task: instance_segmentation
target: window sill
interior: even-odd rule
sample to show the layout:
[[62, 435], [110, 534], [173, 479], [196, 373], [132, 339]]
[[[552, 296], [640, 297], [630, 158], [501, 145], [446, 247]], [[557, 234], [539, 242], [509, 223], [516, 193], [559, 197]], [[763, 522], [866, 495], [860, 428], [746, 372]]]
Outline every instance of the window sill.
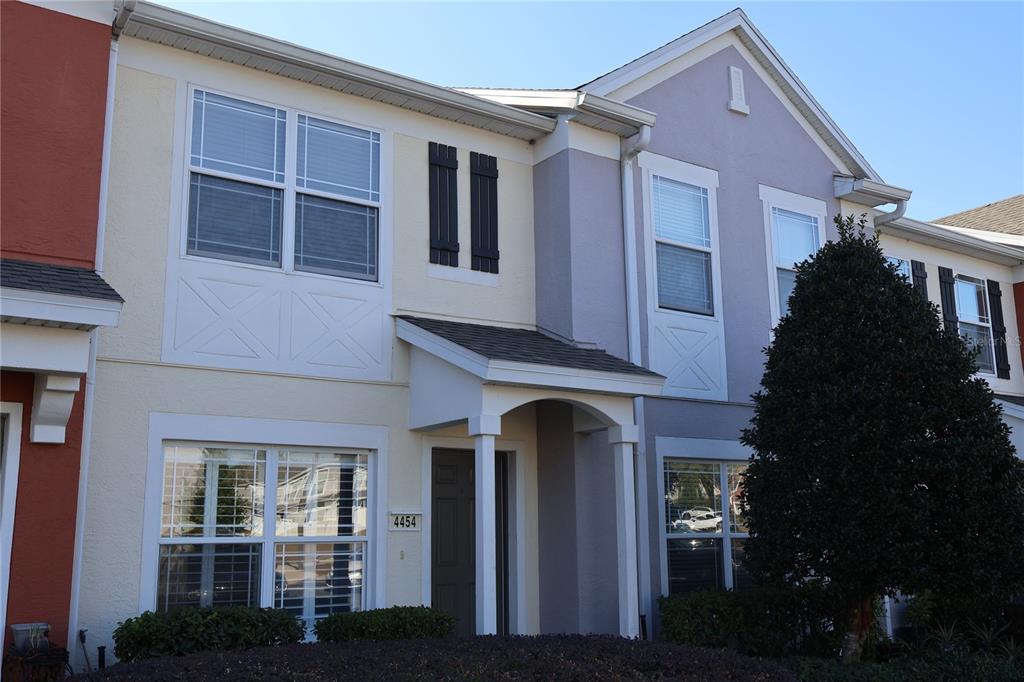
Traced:
[[432, 278], [464, 283], [481, 286], [497, 287], [500, 282], [498, 274], [486, 273], [460, 267], [454, 267], [428, 263], [427, 270], [428, 276]]
[[354, 285], [363, 287], [384, 288], [384, 285], [379, 278], [375, 280], [352, 278], [339, 275], [332, 275], [304, 270], [286, 269], [280, 266], [271, 266], [240, 261], [235, 261], [196, 254], [183, 253], [179, 255], [180, 260], [251, 270], [287, 277], [298, 277], [316, 279], [348, 285]]

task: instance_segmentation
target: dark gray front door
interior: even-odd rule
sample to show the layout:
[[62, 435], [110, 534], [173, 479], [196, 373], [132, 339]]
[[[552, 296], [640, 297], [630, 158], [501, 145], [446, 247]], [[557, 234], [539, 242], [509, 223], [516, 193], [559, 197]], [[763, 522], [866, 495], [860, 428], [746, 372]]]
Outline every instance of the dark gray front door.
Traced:
[[[474, 510], [475, 488], [473, 451], [434, 449], [432, 454], [431, 565], [432, 606], [455, 617], [457, 636], [475, 635], [475, 563]], [[507, 633], [508, 595], [507, 570], [507, 453], [498, 453], [496, 460], [498, 580], [498, 633]]]

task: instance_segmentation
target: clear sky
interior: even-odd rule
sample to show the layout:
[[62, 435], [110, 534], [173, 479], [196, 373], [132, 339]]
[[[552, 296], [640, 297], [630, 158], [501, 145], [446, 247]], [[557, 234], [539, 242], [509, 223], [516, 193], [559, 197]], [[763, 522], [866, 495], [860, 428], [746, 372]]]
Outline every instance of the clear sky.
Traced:
[[[740, 5], [821, 104], [887, 182], [914, 190], [908, 216], [928, 220], [1024, 192], [1024, 2], [745, 2]], [[736, 7], [736, 3], [698, 2], [427, 3], [267, 2], [185, 2], [158, 0], [177, 9], [441, 85], [556, 88], [577, 86], [645, 53]]]

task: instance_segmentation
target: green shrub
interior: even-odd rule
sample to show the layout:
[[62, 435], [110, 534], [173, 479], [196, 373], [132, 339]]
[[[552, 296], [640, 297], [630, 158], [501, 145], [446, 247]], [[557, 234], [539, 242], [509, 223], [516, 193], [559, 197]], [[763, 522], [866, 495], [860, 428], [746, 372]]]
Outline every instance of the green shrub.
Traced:
[[274, 646], [302, 641], [305, 634], [305, 627], [293, 614], [281, 609], [238, 607], [223, 607], [207, 608], [189, 607], [166, 613], [146, 612], [120, 623], [113, 633], [115, 644], [114, 655], [122, 661], [132, 661], [163, 656], [177, 656], [199, 652], [244, 649], [256, 646]]
[[966, 653], [895, 658], [884, 663], [870, 662], [855, 664], [844, 664], [836, 660], [809, 658], [796, 658], [785, 661], [801, 680], [809, 682], [1018, 682], [1024, 678], [1024, 665], [1010, 658]]
[[357, 612], [335, 613], [316, 623], [315, 630], [317, 637], [320, 641], [335, 642], [357, 640], [387, 640], [433, 638], [447, 637], [453, 633], [455, 620], [450, 616], [427, 606], [395, 606], [388, 608]]
[[778, 656], [798, 653], [810, 655], [832, 656], [839, 651], [841, 635], [833, 626], [833, 615], [838, 611], [826, 591], [813, 584], [797, 588], [759, 587], [741, 591], [713, 591], [685, 593], [659, 598], [662, 638], [672, 642], [717, 648], [729, 648], [755, 656]]

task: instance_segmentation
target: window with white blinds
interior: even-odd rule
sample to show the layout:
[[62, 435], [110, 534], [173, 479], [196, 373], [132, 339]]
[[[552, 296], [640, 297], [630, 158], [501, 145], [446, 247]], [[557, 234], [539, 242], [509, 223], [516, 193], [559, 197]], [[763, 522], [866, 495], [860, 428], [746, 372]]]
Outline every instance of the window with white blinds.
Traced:
[[681, 182], [659, 175], [652, 175], [651, 198], [651, 209], [655, 240], [657, 280], [657, 299], [659, 308], [714, 316], [715, 308], [713, 289], [712, 241], [707, 188]]
[[819, 217], [771, 206], [771, 227], [776, 275], [779, 310], [779, 317], [788, 311], [788, 303], [795, 286], [796, 273], [795, 266], [816, 252], [821, 247]]
[[164, 476], [158, 562], [157, 612], [188, 606], [273, 606], [290, 610], [308, 626], [333, 612], [363, 610], [367, 531], [368, 454], [364, 451], [350, 451], [208, 446], [199, 444], [167, 444], [164, 448]]
[[958, 274], [955, 279], [956, 307], [960, 333], [970, 347], [977, 350], [978, 354], [975, 359], [979, 372], [986, 374], [995, 374], [995, 357], [993, 341], [992, 322], [989, 310], [989, 303], [986, 286], [984, 280]]
[[[186, 249], [187, 254], [373, 281], [378, 279], [380, 184], [380, 133], [197, 89], [193, 91]], [[294, 243], [294, 257], [285, 262], [284, 243]], [[287, 152], [294, 151], [294, 173], [284, 164]]]

